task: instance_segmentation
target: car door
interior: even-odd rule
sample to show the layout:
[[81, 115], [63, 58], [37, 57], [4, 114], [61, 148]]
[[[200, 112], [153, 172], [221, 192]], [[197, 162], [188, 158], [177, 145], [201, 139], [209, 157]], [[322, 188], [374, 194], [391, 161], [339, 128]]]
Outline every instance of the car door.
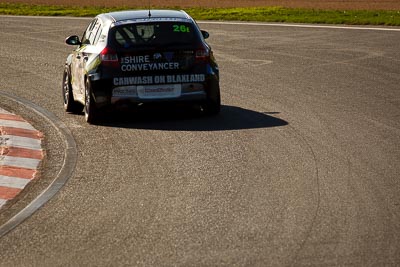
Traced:
[[71, 81], [74, 92], [80, 99], [83, 95], [85, 86], [84, 82], [84, 78], [86, 73], [86, 63], [88, 59], [87, 52], [88, 47], [92, 46], [91, 42], [93, 42], [94, 36], [93, 30], [95, 27], [98, 19], [94, 19], [89, 25], [85, 31], [81, 40], [81, 45], [73, 52], [71, 68], [72, 77], [72, 81]]

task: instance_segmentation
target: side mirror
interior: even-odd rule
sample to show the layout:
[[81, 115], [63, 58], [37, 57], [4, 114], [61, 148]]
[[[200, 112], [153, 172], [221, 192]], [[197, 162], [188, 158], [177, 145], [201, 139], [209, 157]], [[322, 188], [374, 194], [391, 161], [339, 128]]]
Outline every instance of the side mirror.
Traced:
[[70, 36], [65, 40], [66, 44], [71, 45], [81, 45], [81, 42], [78, 36], [74, 35], [72, 36]]
[[204, 39], [210, 38], [208, 37], [210, 36], [208, 32], [204, 30], [201, 30], [201, 32], [203, 36]]

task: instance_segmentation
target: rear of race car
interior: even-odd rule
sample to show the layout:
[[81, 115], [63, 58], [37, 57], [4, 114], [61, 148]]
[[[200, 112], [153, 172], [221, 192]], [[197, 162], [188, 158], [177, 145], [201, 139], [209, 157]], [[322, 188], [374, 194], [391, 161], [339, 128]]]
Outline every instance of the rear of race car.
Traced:
[[196, 24], [192, 19], [173, 18], [150, 18], [138, 20], [115, 22], [109, 30], [107, 45], [101, 52], [99, 56], [100, 63], [96, 74], [91, 77], [94, 101], [98, 107], [111, 105], [116, 106], [123, 104], [134, 104], [154, 102], [196, 102], [202, 104], [205, 109], [209, 109], [209, 113], [218, 113], [220, 104], [219, 81], [219, 70], [211, 49], [204, 39], [208, 34], [199, 30]]

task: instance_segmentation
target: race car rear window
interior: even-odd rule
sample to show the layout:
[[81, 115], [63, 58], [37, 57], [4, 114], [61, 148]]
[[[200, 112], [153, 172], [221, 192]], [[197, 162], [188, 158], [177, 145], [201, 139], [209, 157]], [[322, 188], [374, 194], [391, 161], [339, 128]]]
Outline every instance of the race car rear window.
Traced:
[[200, 40], [197, 32], [190, 23], [174, 22], [159, 22], [157, 23], [139, 23], [117, 26], [113, 32], [114, 41], [121, 47], [128, 48], [138, 46], [155, 46], [182, 45], [193, 44]]

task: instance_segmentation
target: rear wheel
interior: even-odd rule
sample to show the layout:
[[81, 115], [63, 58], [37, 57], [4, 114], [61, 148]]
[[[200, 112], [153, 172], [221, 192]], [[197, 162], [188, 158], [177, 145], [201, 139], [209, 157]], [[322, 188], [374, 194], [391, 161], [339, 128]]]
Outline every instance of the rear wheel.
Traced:
[[96, 106], [95, 105], [94, 99], [92, 95], [90, 81], [87, 80], [85, 84], [85, 104], [84, 108], [85, 120], [89, 123], [93, 124], [94, 123], [98, 120], [98, 111]]
[[202, 108], [204, 113], [209, 116], [213, 116], [219, 114], [221, 107], [220, 89], [218, 83], [214, 83], [211, 87], [209, 92], [208, 92], [206, 101], [202, 104]]
[[80, 111], [81, 111], [81, 106], [76, 102], [75, 101], [73, 96], [69, 73], [67, 68], [65, 68], [63, 76], [63, 85], [62, 89], [63, 99], [63, 105], [66, 112], [76, 113]]

